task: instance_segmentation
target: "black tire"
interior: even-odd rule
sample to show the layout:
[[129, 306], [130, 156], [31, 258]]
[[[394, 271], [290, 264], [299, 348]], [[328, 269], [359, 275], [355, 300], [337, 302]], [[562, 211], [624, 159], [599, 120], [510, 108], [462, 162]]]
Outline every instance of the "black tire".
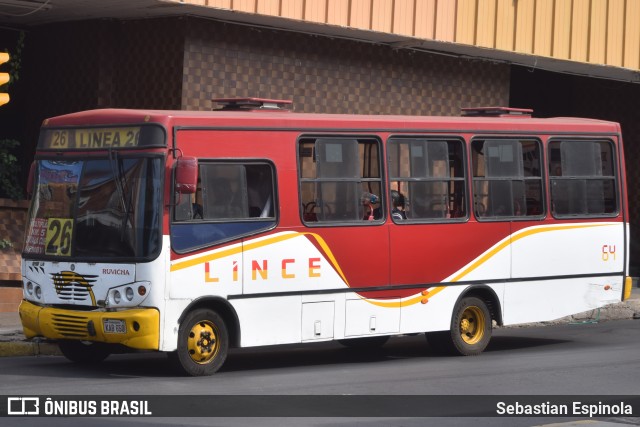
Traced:
[[429, 343], [437, 353], [470, 356], [480, 354], [487, 346], [491, 338], [492, 326], [492, 321], [490, 313], [485, 302], [478, 298], [474, 297], [464, 297], [458, 301], [454, 309], [451, 324], [450, 331], [434, 332], [425, 334]]
[[70, 361], [83, 364], [98, 363], [106, 359], [111, 353], [109, 345], [104, 343], [72, 340], [62, 340], [58, 342], [58, 346], [62, 354]]
[[379, 348], [385, 345], [388, 340], [389, 340], [390, 336], [372, 336], [374, 337], [369, 337], [337, 340], [343, 346], [350, 348], [356, 348], [360, 349], [367, 348]]
[[177, 351], [171, 354], [170, 357], [176, 367], [181, 373], [192, 376], [204, 376], [211, 375], [220, 369], [227, 357], [229, 346], [229, 336], [225, 322], [216, 312], [208, 309], [196, 309], [188, 314], [181, 323], [179, 329]]

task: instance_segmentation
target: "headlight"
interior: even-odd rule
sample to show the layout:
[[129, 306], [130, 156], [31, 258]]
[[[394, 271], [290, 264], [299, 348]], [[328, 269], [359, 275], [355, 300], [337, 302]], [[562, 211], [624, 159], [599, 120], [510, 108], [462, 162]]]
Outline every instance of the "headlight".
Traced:
[[26, 290], [29, 295], [33, 295], [33, 291], [34, 291], [33, 287], [33, 283], [32, 282], [28, 282], [26, 285]]
[[146, 281], [144, 282], [136, 282], [112, 288], [108, 291], [106, 301], [108, 302], [107, 306], [110, 308], [116, 308], [133, 307], [139, 305], [147, 298], [150, 282]]
[[41, 299], [42, 295], [42, 292], [40, 286], [36, 286], [35, 288], [35, 292], [36, 298]]

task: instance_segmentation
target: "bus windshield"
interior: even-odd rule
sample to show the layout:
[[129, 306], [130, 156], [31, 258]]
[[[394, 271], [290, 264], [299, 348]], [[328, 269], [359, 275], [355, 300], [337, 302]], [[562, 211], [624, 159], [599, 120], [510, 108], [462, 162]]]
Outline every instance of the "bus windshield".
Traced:
[[108, 158], [76, 159], [45, 159], [37, 161], [34, 193], [29, 215], [24, 252], [27, 256], [82, 259], [149, 258], [160, 253], [161, 201], [162, 157], [123, 156], [113, 150]]

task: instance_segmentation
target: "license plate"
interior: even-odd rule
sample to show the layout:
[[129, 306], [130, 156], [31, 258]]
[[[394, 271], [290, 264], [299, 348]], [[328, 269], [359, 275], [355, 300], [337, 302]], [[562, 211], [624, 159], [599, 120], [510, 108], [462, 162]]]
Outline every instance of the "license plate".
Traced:
[[124, 320], [107, 319], [103, 321], [103, 328], [105, 333], [120, 334], [126, 334], [126, 325]]

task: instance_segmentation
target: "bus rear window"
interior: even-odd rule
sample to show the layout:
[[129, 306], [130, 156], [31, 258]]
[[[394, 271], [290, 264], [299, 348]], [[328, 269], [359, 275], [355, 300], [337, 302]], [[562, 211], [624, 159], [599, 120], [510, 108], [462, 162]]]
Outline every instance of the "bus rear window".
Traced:
[[549, 170], [551, 190], [551, 203], [553, 215], [558, 217], [569, 216], [612, 216], [618, 212], [614, 163], [615, 152], [612, 143], [608, 141], [563, 140], [549, 142]]

